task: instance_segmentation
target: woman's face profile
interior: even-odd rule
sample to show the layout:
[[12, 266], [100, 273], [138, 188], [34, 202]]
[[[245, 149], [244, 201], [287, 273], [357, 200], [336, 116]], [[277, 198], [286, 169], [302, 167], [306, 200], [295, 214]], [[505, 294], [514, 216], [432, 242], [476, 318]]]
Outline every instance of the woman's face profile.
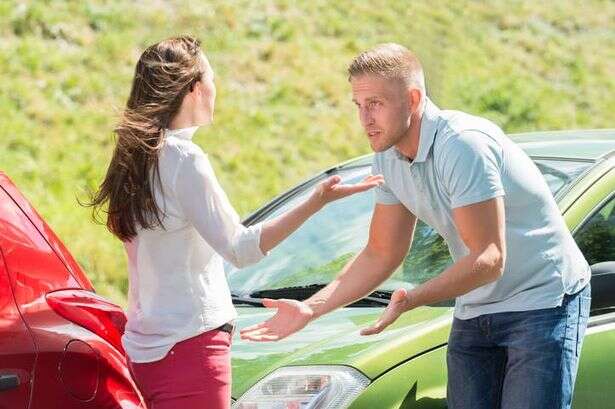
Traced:
[[200, 87], [200, 91], [197, 91], [198, 95], [196, 99], [196, 105], [195, 110], [199, 111], [198, 114], [199, 119], [206, 121], [206, 123], [210, 123], [213, 121], [216, 93], [216, 89], [214, 81], [214, 73], [212, 68], [204, 54], [202, 54], [203, 65], [205, 68], [202, 80], [199, 81]]

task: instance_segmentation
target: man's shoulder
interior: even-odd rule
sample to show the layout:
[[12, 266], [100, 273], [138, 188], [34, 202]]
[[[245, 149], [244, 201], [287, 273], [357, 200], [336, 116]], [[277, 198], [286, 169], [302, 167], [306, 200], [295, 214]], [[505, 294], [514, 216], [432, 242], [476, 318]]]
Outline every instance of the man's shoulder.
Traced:
[[443, 139], [454, 139], [460, 135], [471, 133], [481, 133], [486, 135], [495, 136], [503, 135], [503, 131], [497, 124], [486, 118], [455, 110], [441, 110], [441, 125], [439, 131], [442, 132]]
[[469, 114], [464, 112], [451, 110], [443, 110], [440, 115], [442, 120], [434, 145], [434, 156], [437, 160], [442, 158], [443, 154], [458, 149], [463, 150], [467, 145], [482, 144], [500, 144], [505, 135], [501, 128], [496, 124], [485, 118]]

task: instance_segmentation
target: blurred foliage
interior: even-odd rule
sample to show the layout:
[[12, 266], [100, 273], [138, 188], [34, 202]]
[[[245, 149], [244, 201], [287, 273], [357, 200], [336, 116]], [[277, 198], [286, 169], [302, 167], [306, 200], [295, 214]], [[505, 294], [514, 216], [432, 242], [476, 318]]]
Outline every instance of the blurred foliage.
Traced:
[[96, 187], [104, 175], [114, 142], [111, 132], [128, 94], [135, 63], [145, 46], [172, 35], [190, 33], [200, 37], [216, 73], [219, 92], [215, 124], [198, 132], [195, 141], [209, 152], [222, 183], [239, 212], [245, 215], [276, 194], [321, 169], [368, 151], [349, 96], [345, 67], [358, 52], [381, 42], [396, 41], [414, 50], [424, 63], [430, 95], [440, 106], [488, 116], [508, 131], [610, 127], [615, 106], [615, 3], [606, 0], [542, 2], [501, 0], [487, 1], [326, 1], [322, 0], [204, 1], [4, 1], [0, 4], [0, 168], [10, 176], [70, 248], [100, 293], [124, 305], [127, 287], [125, 254], [122, 246], [101, 226], [91, 223], [89, 210], [79, 207], [75, 197], [86, 198], [87, 189]]

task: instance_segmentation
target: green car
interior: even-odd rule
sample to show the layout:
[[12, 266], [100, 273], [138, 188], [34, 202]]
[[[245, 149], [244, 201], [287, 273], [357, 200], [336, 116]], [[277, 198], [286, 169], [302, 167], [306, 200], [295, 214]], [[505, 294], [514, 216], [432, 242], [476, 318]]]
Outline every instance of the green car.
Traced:
[[[401, 287], [412, 288], [439, 273], [452, 262], [446, 245], [434, 229], [419, 221], [411, 249], [401, 265], [376, 291], [356, 303], [323, 316], [298, 333], [276, 343], [254, 343], [243, 341], [236, 335], [233, 346], [233, 408], [253, 409], [270, 408], [446, 408], [446, 352], [453, 311], [453, 301], [419, 308], [405, 314], [383, 332], [372, 336], [361, 336], [358, 331], [379, 317], [393, 290]], [[578, 409], [615, 407], [615, 253], [615, 130], [599, 130], [518, 134], [511, 136], [532, 158], [547, 181], [576, 240], [592, 268], [592, 314], [583, 347], [573, 406]], [[366, 244], [373, 205], [373, 192], [365, 192], [328, 205], [258, 264], [238, 271], [228, 267], [230, 285], [239, 315], [237, 325], [241, 328], [263, 321], [273, 313], [260, 305], [261, 298], [287, 298], [303, 300], [330, 282], [345, 264]], [[338, 174], [347, 182], [357, 182], [370, 173], [372, 157], [368, 155], [330, 169], [283, 194], [250, 216], [244, 223], [251, 224], [273, 217], [308, 195], [316, 183], [329, 175]]]

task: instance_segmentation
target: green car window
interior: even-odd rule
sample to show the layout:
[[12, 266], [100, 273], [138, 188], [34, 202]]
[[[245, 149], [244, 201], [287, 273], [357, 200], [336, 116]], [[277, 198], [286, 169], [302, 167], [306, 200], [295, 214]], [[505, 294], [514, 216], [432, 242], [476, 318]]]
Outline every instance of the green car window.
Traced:
[[[329, 283], [338, 273], [342, 267], [364, 247], [367, 241], [369, 225], [374, 204], [373, 193], [368, 191], [330, 204], [311, 218], [290, 237], [270, 252], [268, 256], [255, 265], [238, 270], [227, 264], [228, 279], [232, 292], [239, 295], [247, 295], [255, 291]], [[424, 282], [438, 274], [452, 262], [446, 244], [433, 228], [418, 221], [411, 249], [400, 266], [379, 289], [392, 290], [402, 286], [410, 288]], [[535, 161], [555, 194], [576, 179], [591, 163], [540, 159]], [[265, 219], [272, 218], [303, 200], [311, 193], [314, 183], [309, 183], [303, 190], [298, 192], [268, 214]], [[363, 165], [344, 168], [337, 171], [346, 183], [356, 183], [371, 172], [371, 167]]]
[[575, 236], [576, 241], [588, 262], [591, 265], [601, 262], [610, 261], [615, 261], [615, 195], [597, 211], [590, 218], [577, 232]]

